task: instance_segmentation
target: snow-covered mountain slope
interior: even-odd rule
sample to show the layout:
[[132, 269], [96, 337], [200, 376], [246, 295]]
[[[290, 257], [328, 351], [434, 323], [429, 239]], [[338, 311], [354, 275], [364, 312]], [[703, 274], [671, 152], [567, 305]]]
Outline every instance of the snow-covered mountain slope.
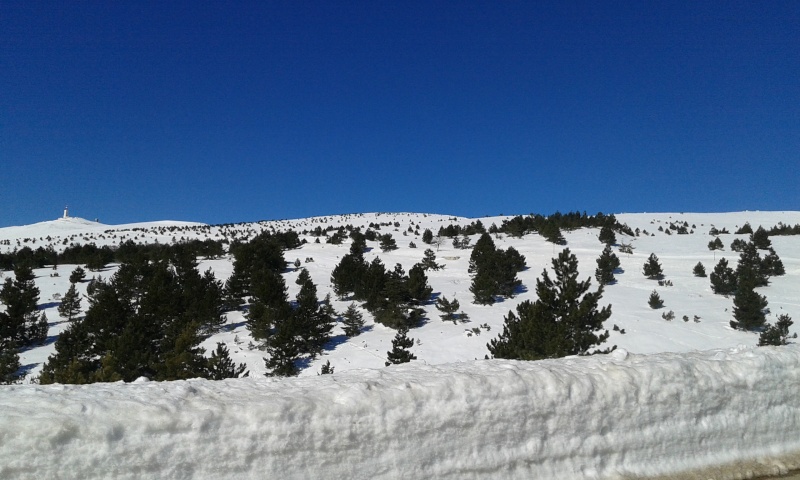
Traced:
[[[721, 234], [726, 250], [713, 252], [708, 249], [711, 228], [733, 232], [746, 223], [769, 228], [780, 223], [791, 225], [800, 224], [800, 212], [742, 212], [716, 214], [620, 214], [618, 220], [642, 232], [638, 237], [618, 236], [618, 241], [633, 246], [633, 254], [619, 254], [623, 273], [616, 275], [617, 283], [606, 287], [600, 305], [611, 304], [612, 314], [605, 326], [612, 333], [608, 343], [635, 353], [680, 352], [757, 344], [757, 334], [730, 329], [733, 299], [713, 294], [708, 278], [695, 277], [691, 269], [701, 261], [709, 274], [720, 257], [735, 265], [739, 255], [728, 248], [734, 238], [748, 239], [748, 235]], [[376, 242], [369, 242], [368, 262], [377, 255], [389, 269], [399, 262], [406, 271], [422, 259], [425, 246], [420, 237], [424, 229], [438, 230], [451, 224], [467, 225], [479, 219], [486, 227], [501, 223], [506, 217], [471, 219], [441, 215], [405, 213], [394, 214], [375, 213], [213, 226], [175, 222], [160, 222], [115, 226], [69, 224], [76, 229], [67, 237], [45, 226], [62, 224], [62, 220], [0, 230], [0, 239], [15, 235], [6, 250], [13, 249], [17, 241], [32, 248], [63, 245], [63, 237], [74, 243], [88, 242], [112, 245], [128, 240], [144, 243], [178, 241], [192, 239], [247, 239], [263, 231], [293, 229], [299, 232], [349, 225], [359, 226], [380, 225], [379, 234], [392, 233], [399, 248], [390, 252], [381, 252]], [[540, 235], [532, 234], [519, 238], [501, 235], [494, 240], [499, 248], [515, 247], [527, 260], [528, 269], [518, 274], [525, 289], [519, 295], [491, 306], [474, 304], [469, 289], [471, 280], [467, 270], [470, 250], [455, 249], [448, 238], [434, 249], [444, 270], [427, 272], [434, 294], [458, 299], [471, 322], [455, 324], [442, 321], [433, 303], [425, 306], [427, 320], [409, 333], [416, 342], [413, 352], [421, 363], [436, 364], [481, 359], [489, 352], [485, 345], [501, 331], [505, 315], [523, 300], [535, 300], [535, 282], [562, 248], [545, 241]], [[327, 360], [339, 371], [360, 368], [383, 368], [395, 331], [373, 322], [366, 311], [367, 331], [349, 340], [338, 326], [334, 331], [335, 337], [322, 356], [302, 371], [301, 375], [315, 375]], [[757, 289], [767, 297], [771, 311], [768, 322], [785, 313], [800, 321], [800, 236], [776, 236], [770, 238], [786, 269], [786, 275], [772, 278], [770, 286]], [[309, 243], [284, 253], [290, 263], [298, 259], [317, 285], [320, 299], [331, 291], [330, 273], [349, 249], [349, 242], [339, 245], [315, 243], [317, 236], [301, 235]], [[263, 353], [252, 340], [241, 312], [228, 313], [228, 328], [203, 343], [209, 352], [220, 341], [227, 344], [235, 361], [245, 362], [253, 375], [264, 374]], [[50, 335], [52, 339], [67, 326], [58, 316], [56, 296], [67, 291], [70, 265], [61, 265], [59, 277], [51, 277], [51, 269], [36, 270], [41, 302], [51, 323]], [[578, 258], [582, 278], [595, 276], [596, 260], [602, 249], [596, 228], [565, 232], [567, 246]], [[53, 351], [53, 344], [23, 352], [20, 361], [28, 368], [28, 380], [38, 374], [43, 362]], [[670, 285], [662, 287], [642, 274], [642, 265], [652, 252], [658, 256]], [[201, 261], [200, 270], [211, 268], [219, 279], [225, 281], [233, 270], [230, 257]], [[291, 299], [300, 288], [294, 283], [299, 270], [291, 268], [284, 273]], [[650, 292], [655, 288], [666, 303], [664, 309], [652, 310], [647, 303]], [[681, 223], [694, 233], [668, 235], [658, 229]], [[350, 302], [332, 298], [337, 311], [344, 311]], [[675, 320], [663, 320], [663, 312], [674, 311]], [[113, 265], [99, 274], [107, 278], [116, 269]]]
[[482, 360], [430, 367], [418, 362], [384, 369], [290, 379], [245, 378], [216, 382], [201, 380], [79, 386], [13, 386], [0, 388], [0, 476], [6, 480], [34, 478], [71, 479], [327, 479], [633, 479], [652, 478], [695, 479], [752, 478], [756, 474], [775, 474], [800, 466], [800, 348], [792, 346], [734, 349], [685, 354], [629, 355], [619, 350], [610, 355], [535, 362]]
[[[409, 332], [417, 360], [406, 366], [383, 367], [395, 331], [368, 319], [364, 333], [348, 340], [338, 325], [322, 355], [302, 370], [300, 379], [265, 380], [263, 352], [251, 338], [241, 312], [228, 312], [226, 328], [203, 343], [209, 353], [218, 341], [227, 344], [235, 361], [247, 363], [252, 377], [215, 383], [206, 381], [78, 386], [0, 386], [0, 478], [274, 478], [638, 478], [662, 475], [672, 478], [734, 478], [800, 467], [800, 407], [797, 400], [800, 353], [797, 346], [754, 348], [758, 335], [731, 329], [732, 299], [712, 294], [708, 279], [693, 276], [692, 267], [702, 261], [709, 273], [721, 257], [735, 264], [740, 254], [730, 251], [730, 242], [748, 235], [723, 234], [724, 251], [709, 251], [711, 226], [733, 232], [749, 221], [753, 228], [800, 224], [800, 212], [742, 212], [717, 214], [619, 214], [617, 220], [641, 231], [639, 236], [618, 236], [618, 242], [633, 246], [633, 254], [618, 254], [623, 265], [615, 284], [606, 287], [600, 304], [612, 306], [609, 343], [621, 348], [612, 355], [526, 363], [484, 360], [487, 342], [502, 330], [503, 317], [521, 301], [535, 299], [536, 280], [561, 249], [537, 235], [494, 237], [498, 248], [513, 247], [526, 257], [528, 269], [518, 274], [525, 288], [513, 298], [488, 306], [473, 304], [467, 267], [471, 250], [456, 249], [448, 240], [433, 248], [445, 269], [427, 272], [434, 294], [458, 299], [471, 322], [456, 324], [441, 321], [434, 305], [425, 306], [427, 320]], [[479, 220], [444, 215], [376, 213], [212, 226], [171, 221], [118, 226], [59, 221], [0, 229], [0, 252], [22, 247], [63, 249], [70, 244], [166, 243], [192, 239], [248, 239], [263, 231], [294, 229], [309, 243], [284, 253], [290, 264], [297, 258], [309, 272], [321, 298], [331, 291], [330, 273], [350, 246], [315, 243], [314, 229], [350, 225], [366, 227], [372, 224], [396, 238], [398, 250], [383, 253], [373, 241], [365, 259], [380, 257], [388, 268], [399, 262], [406, 271], [423, 257], [422, 231]], [[787, 271], [759, 290], [769, 301], [771, 323], [783, 312], [800, 321], [800, 235], [770, 238]], [[57, 295], [66, 292], [71, 265], [60, 265], [54, 277], [52, 268], [35, 270], [41, 305], [51, 322], [47, 345], [20, 353], [29, 381], [37, 376], [66, 323], [57, 316]], [[564, 232], [568, 247], [579, 258], [581, 278], [592, 277], [602, 248], [596, 228]], [[652, 252], [660, 258], [669, 287], [645, 278], [641, 267]], [[223, 282], [232, 272], [231, 257], [200, 260], [200, 270], [211, 268]], [[284, 274], [290, 297], [296, 295], [298, 270], [290, 266]], [[665, 309], [651, 310], [646, 301], [653, 288], [665, 299]], [[687, 225], [692, 234], [667, 234], [670, 224]], [[316, 375], [326, 360], [336, 369], [333, 377]], [[486, 228], [510, 217], [480, 218]], [[351, 303], [334, 298], [333, 305], [340, 313]], [[724, 465], [732, 469], [709, 474], [704, 468]], [[672, 309], [676, 319], [666, 322], [660, 314]], [[108, 278], [117, 268], [112, 265], [98, 274]], [[695, 477], [684, 472], [699, 469]]]

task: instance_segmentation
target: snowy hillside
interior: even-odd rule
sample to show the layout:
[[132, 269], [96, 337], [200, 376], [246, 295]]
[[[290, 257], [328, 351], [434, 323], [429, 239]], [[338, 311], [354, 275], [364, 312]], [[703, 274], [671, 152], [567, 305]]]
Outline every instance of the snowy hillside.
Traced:
[[[521, 302], [536, 299], [535, 283], [562, 248], [537, 235], [493, 235], [497, 248], [513, 247], [526, 258], [527, 268], [517, 274], [523, 285], [517, 295], [487, 306], [473, 303], [468, 267], [471, 250], [456, 248], [448, 237], [436, 245], [423, 244], [421, 232], [480, 221], [487, 228], [512, 217], [467, 218], [415, 213], [374, 213], [212, 226], [185, 222], [159, 222], [112, 226], [71, 218], [20, 227], [0, 228], [0, 253], [27, 247], [61, 251], [73, 244], [119, 245], [125, 241], [165, 244], [190, 240], [247, 241], [262, 232], [294, 230], [308, 243], [283, 253], [289, 265], [283, 274], [290, 299], [298, 293], [297, 276], [306, 268], [321, 298], [331, 292], [333, 309], [341, 313], [353, 302], [332, 295], [331, 272], [349, 250], [349, 239], [340, 245], [326, 243], [326, 229], [349, 225], [391, 234], [399, 249], [383, 253], [376, 242], [368, 241], [367, 262], [378, 256], [389, 269], [398, 263], [407, 271], [432, 247], [444, 269], [426, 272], [434, 295], [459, 300], [468, 323], [443, 322], [432, 301], [424, 306], [425, 320], [409, 332], [417, 360], [402, 366], [384, 367], [396, 331], [375, 322], [365, 309], [366, 326], [358, 337], [346, 337], [338, 324], [320, 356], [302, 367], [299, 379], [264, 379], [266, 353], [249, 333], [243, 311], [227, 312], [225, 326], [201, 344], [209, 353], [219, 341], [227, 345], [234, 361], [246, 363], [251, 378], [213, 382], [202, 380], [80, 386], [20, 385], [0, 388], [0, 478], [140, 478], [144, 476], [168, 478], [636, 478], [677, 475], [671, 478], [735, 478], [750, 472], [769, 474], [800, 466], [800, 375], [800, 351], [797, 346], [756, 348], [759, 334], [731, 329], [733, 298], [712, 293], [709, 279], [693, 275], [693, 267], [701, 261], [709, 273], [722, 257], [735, 266], [739, 254], [729, 244], [750, 235], [733, 233], [748, 222], [753, 228], [800, 224], [800, 212], [739, 212], [715, 214], [622, 214], [615, 216], [639, 235], [617, 235], [617, 244], [630, 246], [632, 253], [616, 252], [622, 264], [614, 284], [606, 286], [599, 306], [611, 305], [612, 315], [604, 324], [618, 350], [610, 355], [534, 362], [486, 361], [487, 343], [502, 331], [505, 316]], [[769, 300], [768, 323], [785, 313], [796, 320], [791, 332], [800, 332], [800, 236], [771, 236], [772, 245], [786, 271], [756, 290]], [[50, 322], [46, 345], [20, 352], [26, 383], [34, 381], [68, 323], [58, 316], [59, 297], [67, 291], [72, 264], [35, 270], [41, 305]], [[593, 278], [602, 247], [596, 227], [563, 232], [567, 247], [578, 257], [581, 278]], [[234, 270], [230, 254], [199, 261], [199, 271], [209, 269], [224, 282]], [[666, 284], [644, 277], [642, 267], [650, 254], [659, 256]], [[711, 228], [732, 232], [720, 235], [724, 250], [710, 251]], [[647, 296], [655, 289], [665, 302], [664, 309], [650, 309]], [[119, 266], [112, 264], [96, 274], [108, 279]], [[317, 375], [327, 361], [336, 369], [334, 375]], [[724, 465], [731, 469], [713, 477], [707, 469]], [[662, 317], [669, 310], [675, 314], [671, 322]], [[676, 234], [675, 226], [686, 227], [686, 234]]]
[[[607, 343], [634, 353], [681, 352], [757, 344], [757, 335], [731, 329], [732, 298], [713, 294], [708, 279], [693, 276], [693, 266], [701, 261], [709, 272], [720, 258], [727, 258], [734, 266], [739, 256], [728, 247], [735, 238], [747, 239], [749, 235], [721, 234], [726, 249], [714, 252], [707, 248], [711, 226], [733, 232], [746, 223], [770, 228], [780, 223], [791, 225], [800, 224], [800, 212], [742, 212], [717, 214], [617, 214], [618, 221], [642, 232], [638, 237], [619, 236], [618, 242], [633, 245], [633, 254], [619, 254], [622, 272], [616, 275], [617, 283], [606, 287], [600, 304], [612, 306], [612, 315], [605, 325], [612, 335]], [[406, 271], [422, 259], [426, 245], [420, 240], [421, 232], [451, 225], [468, 225], [476, 219], [427, 214], [400, 213], [396, 214], [375, 213], [213, 226], [180, 222], [157, 222], [112, 226], [71, 219], [0, 229], [0, 252], [22, 247], [63, 249], [68, 244], [91, 243], [114, 246], [130, 239], [138, 243], [167, 243], [192, 239], [250, 239], [264, 230], [310, 232], [319, 227], [385, 225], [377, 232], [393, 234], [399, 249], [383, 253], [374, 241], [365, 259], [380, 257], [388, 269], [399, 262]], [[535, 233], [518, 238], [502, 235], [494, 240], [499, 249], [512, 246], [526, 257], [528, 269], [518, 274], [526, 292], [491, 306], [473, 304], [467, 267], [471, 250], [455, 249], [447, 237], [436, 249], [437, 261], [446, 266], [443, 270], [427, 272], [434, 293], [458, 300], [471, 322], [455, 324], [440, 320], [440, 312], [431, 304], [425, 306], [427, 320], [408, 334], [417, 342], [412, 351], [423, 364], [437, 364], [482, 359], [488, 352], [486, 344], [501, 331], [505, 315], [522, 301], [535, 298], [535, 283], [562, 247], [548, 242]], [[367, 331], [349, 340], [337, 326], [332, 344], [300, 375], [316, 375], [327, 360], [340, 372], [356, 368], [383, 368], [395, 331], [370, 321], [367, 313]], [[771, 242], [786, 267], [786, 275], [771, 278], [770, 286], [757, 289], [769, 300], [770, 322], [783, 312], [800, 321], [800, 236], [774, 236]], [[331, 292], [330, 273], [349, 249], [348, 241], [341, 245], [314, 243], [318, 236], [300, 235], [309, 242], [297, 249], [284, 252], [287, 262], [300, 261], [318, 287], [320, 299]], [[245, 326], [243, 312], [230, 312], [225, 330], [206, 340], [203, 346], [209, 351], [220, 341], [227, 344], [235, 361], [246, 363], [252, 375], [264, 374], [263, 351], [257, 348]], [[67, 326], [58, 315], [54, 296], [63, 295], [69, 286], [68, 275], [74, 265], [60, 265], [57, 278], [49, 268], [36, 270], [41, 303], [51, 323], [49, 335], [52, 339]], [[566, 245], [578, 258], [582, 278], [591, 277], [595, 289], [594, 270], [603, 246], [598, 240], [598, 230], [586, 228], [564, 233]], [[50, 344], [21, 353], [21, 363], [28, 368], [28, 380], [37, 375], [54, 346]], [[642, 265], [652, 252], [658, 256], [671, 286], [662, 287], [642, 274]], [[200, 261], [200, 271], [211, 268], [218, 279], [225, 281], [232, 272], [231, 257]], [[291, 299], [297, 294], [297, 269], [289, 268], [284, 274]], [[658, 228], [686, 222], [693, 233], [667, 235]], [[647, 304], [649, 294], [655, 288], [666, 303], [663, 309], [653, 310]], [[351, 302], [338, 300], [332, 295], [334, 308], [341, 313]], [[511, 217], [478, 218], [487, 227]], [[113, 264], [98, 274], [107, 279], [116, 270]], [[671, 309], [676, 319], [667, 322], [660, 316]]]

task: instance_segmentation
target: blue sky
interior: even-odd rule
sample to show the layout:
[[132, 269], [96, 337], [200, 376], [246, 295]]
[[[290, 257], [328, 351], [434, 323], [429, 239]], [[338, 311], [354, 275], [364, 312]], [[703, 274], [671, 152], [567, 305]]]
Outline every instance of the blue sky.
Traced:
[[371, 211], [417, 211], [472, 216], [577, 210], [594, 212], [800, 210], [800, 1], [459, 2], [23, 2], [0, 0], [0, 226], [24, 224], [55, 218], [67, 203], [74, 215], [114, 223], [168, 219], [219, 223]]

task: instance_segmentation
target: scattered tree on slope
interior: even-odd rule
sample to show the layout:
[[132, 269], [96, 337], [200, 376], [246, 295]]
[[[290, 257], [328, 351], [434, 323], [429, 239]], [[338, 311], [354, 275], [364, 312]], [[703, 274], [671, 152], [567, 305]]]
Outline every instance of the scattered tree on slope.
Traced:
[[603, 330], [603, 322], [611, 316], [611, 306], [598, 310], [598, 304], [603, 292], [602, 284], [596, 292], [589, 292], [590, 280], [578, 282], [578, 261], [574, 254], [565, 248], [553, 262], [555, 280], [551, 279], [547, 271], [543, 271], [541, 279], [537, 280], [536, 291], [538, 298], [535, 302], [525, 301], [518, 306], [516, 316], [511, 310], [505, 319], [503, 332], [488, 344], [489, 352], [496, 358], [533, 360], [594, 353], [605, 353], [611, 351], [614, 347], [599, 351], [592, 351], [607, 340], [609, 333]]

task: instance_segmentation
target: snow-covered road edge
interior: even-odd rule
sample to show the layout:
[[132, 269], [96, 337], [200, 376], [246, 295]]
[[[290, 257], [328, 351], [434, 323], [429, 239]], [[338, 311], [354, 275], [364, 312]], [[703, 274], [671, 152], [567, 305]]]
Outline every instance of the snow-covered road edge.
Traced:
[[667, 475], [750, 460], [763, 462], [800, 453], [800, 346], [719, 350], [688, 354], [629, 355], [619, 351], [607, 356], [536, 362], [480, 361], [434, 366], [414, 364], [324, 376], [280, 380], [252, 379], [74, 386], [23, 385], [0, 388], [0, 478], [173, 478], [177, 479], [438, 478], [602, 479]]

